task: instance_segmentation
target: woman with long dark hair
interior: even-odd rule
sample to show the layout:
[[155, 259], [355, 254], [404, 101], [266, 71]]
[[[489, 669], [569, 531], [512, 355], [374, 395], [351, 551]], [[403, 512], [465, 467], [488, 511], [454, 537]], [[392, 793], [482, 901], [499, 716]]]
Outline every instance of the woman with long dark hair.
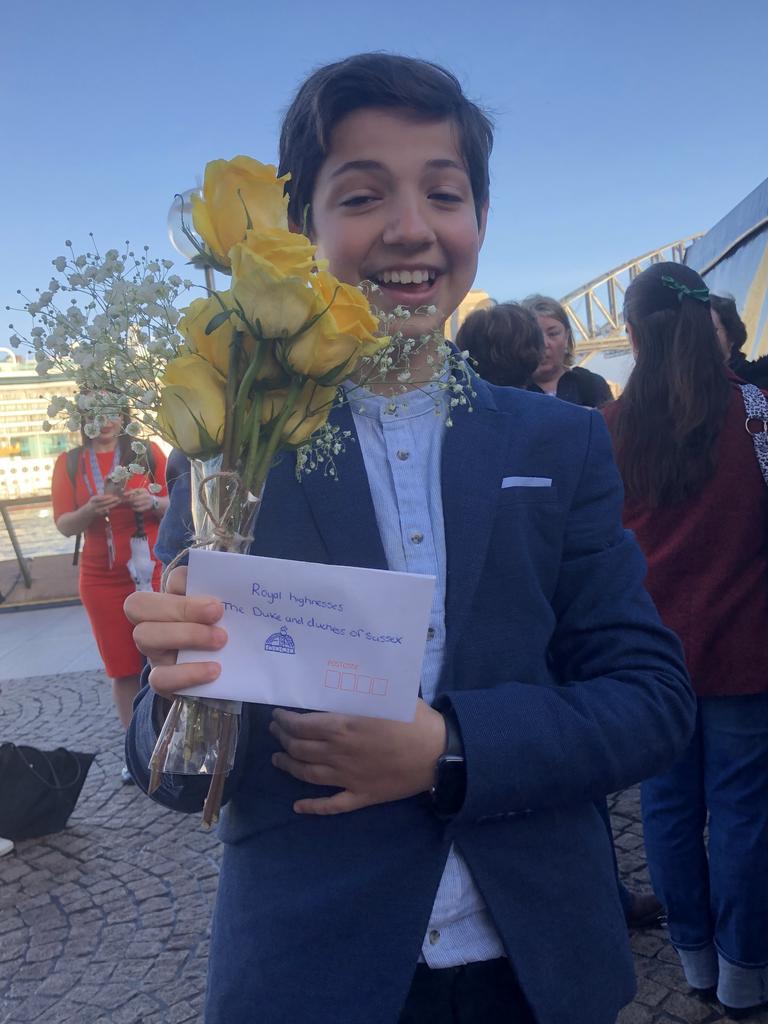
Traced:
[[744, 1018], [768, 1000], [768, 644], [768, 491], [751, 437], [745, 429], [745, 397], [736, 378], [725, 365], [710, 314], [709, 294], [703, 279], [691, 269], [675, 263], [658, 263], [639, 275], [626, 290], [624, 315], [637, 362], [622, 397], [605, 410], [626, 492], [624, 524], [633, 529], [649, 563], [647, 585], [666, 624], [680, 634], [698, 701], [697, 731], [686, 755], [669, 771], [643, 784], [643, 819], [649, 868], [656, 893], [667, 908], [670, 933], [690, 986], [706, 996], [716, 993], [725, 1007]]

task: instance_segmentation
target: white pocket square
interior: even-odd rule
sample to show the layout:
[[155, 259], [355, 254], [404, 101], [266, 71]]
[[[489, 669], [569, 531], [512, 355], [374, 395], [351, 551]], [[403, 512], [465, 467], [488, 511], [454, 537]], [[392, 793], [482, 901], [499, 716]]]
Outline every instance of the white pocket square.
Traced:
[[509, 476], [502, 479], [501, 489], [516, 487], [552, 487], [552, 479], [544, 477], [522, 476]]

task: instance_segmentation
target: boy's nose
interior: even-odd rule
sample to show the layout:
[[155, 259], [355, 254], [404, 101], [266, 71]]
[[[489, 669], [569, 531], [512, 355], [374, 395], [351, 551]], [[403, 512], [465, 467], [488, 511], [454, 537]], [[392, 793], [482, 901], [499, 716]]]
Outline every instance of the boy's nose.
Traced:
[[435, 233], [420, 209], [418, 204], [414, 202], [403, 202], [394, 209], [382, 235], [382, 240], [385, 244], [394, 246], [398, 245], [413, 248], [426, 246], [432, 244], [436, 238]]

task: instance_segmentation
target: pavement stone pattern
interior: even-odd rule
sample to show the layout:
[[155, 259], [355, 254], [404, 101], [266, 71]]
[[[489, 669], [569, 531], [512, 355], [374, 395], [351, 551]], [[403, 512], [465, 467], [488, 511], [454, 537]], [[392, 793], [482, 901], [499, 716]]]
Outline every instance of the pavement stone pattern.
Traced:
[[[0, 682], [0, 738], [48, 749], [57, 746], [98, 753], [66, 831], [41, 839], [18, 843], [14, 852], [0, 859], [0, 1024], [201, 1024], [209, 925], [217, 881], [221, 848], [214, 835], [203, 831], [196, 816], [177, 815], [154, 804], [134, 787], [121, 785], [122, 734], [111, 703], [110, 685], [99, 671], [45, 676]], [[638, 979], [638, 997], [621, 1012], [618, 1024], [712, 1024], [726, 1020], [715, 1007], [690, 997], [675, 954], [661, 929], [632, 934]], [[616, 844], [621, 870], [628, 887], [639, 892], [648, 888], [639, 817], [639, 793], [635, 788], [611, 798]], [[768, 1024], [767, 1011], [753, 1018], [753, 1024]]]

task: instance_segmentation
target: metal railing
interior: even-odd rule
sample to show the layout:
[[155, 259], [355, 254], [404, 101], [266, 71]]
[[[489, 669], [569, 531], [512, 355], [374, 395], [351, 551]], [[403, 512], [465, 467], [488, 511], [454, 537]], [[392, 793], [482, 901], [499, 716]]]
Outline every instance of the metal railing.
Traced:
[[565, 296], [560, 301], [571, 321], [577, 352], [622, 349], [628, 345], [623, 318], [623, 296], [629, 283], [642, 271], [654, 263], [669, 261], [683, 263], [687, 247], [702, 235], [698, 234], [673, 242], [620, 265]]
[[9, 510], [15, 507], [27, 507], [39, 505], [51, 506], [51, 494], [44, 494], [28, 497], [22, 497], [6, 499], [0, 499], [0, 514], [12, 546], [26, 589], [31, 588], [32, 578], [28, 560], [24, 555]]

